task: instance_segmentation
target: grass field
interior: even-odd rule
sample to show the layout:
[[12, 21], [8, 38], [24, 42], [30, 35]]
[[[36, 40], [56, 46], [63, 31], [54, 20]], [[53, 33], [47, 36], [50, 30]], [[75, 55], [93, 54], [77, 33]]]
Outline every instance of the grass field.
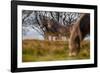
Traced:
[[90, 42], [88, 41], [83, 41], [81, 44], [81, 51], [78, 56], [74, 57], [69, 57], [68, 54], [68, 42], [66, 41], [47, 41], [43, 40], [45, 41], [41, 40], [23, 40], [22, 43], [23, 41], [22, 45], [23, 49], [22, 47], [22, 61], [25, 62], [30, 62], [43, 61], [47, 61], [62, 60], [68, 60], [83, 59], [89, 59], [90, 57]]

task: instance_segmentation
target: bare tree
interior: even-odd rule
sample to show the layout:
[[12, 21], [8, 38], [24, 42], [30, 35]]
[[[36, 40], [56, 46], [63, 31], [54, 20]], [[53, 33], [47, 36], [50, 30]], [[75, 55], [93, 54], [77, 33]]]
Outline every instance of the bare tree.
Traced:
[[[27, 10], [23, 10], [22, 13], [22, 21], [23, 27], [29, 27], [34, 29], [35, 30], [44, 37], [45, 37], [45, 33], [50, 32], [54, 33], [55, 31], [56, 33], [59, 32], [60, 28], [60, 27], [64, 29], [66, 29], [68, 26], [69, 25], [75, 22], [76, 22], [77, 19], [80, 15], [80, 13], [70, 12], [55, 12], [51, 11], [53, 12], [49, 11], [37, 11]], [[25, 32], [25, 28], [23, 28], [23, 32], [25, 35], [26, 30]], [[59, 27], [59, 31], [58, 29]]]

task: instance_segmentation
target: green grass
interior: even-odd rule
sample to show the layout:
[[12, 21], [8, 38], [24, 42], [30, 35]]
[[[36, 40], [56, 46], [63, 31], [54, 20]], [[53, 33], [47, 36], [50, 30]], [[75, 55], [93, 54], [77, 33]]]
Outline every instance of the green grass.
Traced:
[[47, 61], [62, 60], [68, 60], [83, 59], [89, 59], [90, 57], [90, 42], [88, 41], [83, 41], [81, 44], [81, 51], [78, 56], [74, 57], [69, 57], [68, 54], [68, 42], [66, 41], [47, 41], [43, 40], [45, 41], [37, 40], [23, 40], [23, 44], [22, 55], [22, 61], [25, 62], [30, 62], [43, 61]]

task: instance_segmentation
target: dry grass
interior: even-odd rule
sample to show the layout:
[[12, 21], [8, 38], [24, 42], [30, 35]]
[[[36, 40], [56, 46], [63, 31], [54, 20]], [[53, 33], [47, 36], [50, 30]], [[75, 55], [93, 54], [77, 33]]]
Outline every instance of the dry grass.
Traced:
[[45, 41], [39, 40], [23, 40], [23, 44], [22, 55], [22, 61], [24, 62], [28, 62], [43, 61], [47, 61], [62, 60], [67, 60], [82, 59], [89, 59], [90, 57], [90, 45], [89, 41], [83, 41], [81, 44], [81, 51], [78, 56], [74, 57], [69, 57], [68, 54], [68, 42], [66, 41], [47, 41], [43, 40]]

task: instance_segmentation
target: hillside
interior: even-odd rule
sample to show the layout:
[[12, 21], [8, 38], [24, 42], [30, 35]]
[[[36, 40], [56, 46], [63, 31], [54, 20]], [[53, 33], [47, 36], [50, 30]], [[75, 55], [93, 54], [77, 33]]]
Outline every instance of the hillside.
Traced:
[[30, 62], [43, 61], [47, 61], [62, 60], [69, 60], [84, 59], [89, 59], [90, 57], [90, 42], [86, 40], [81, 43], [81, 51], [78, 56], [74, 57], [69, 57], [68, 54], [68, 42], [66, 41], [52, 41], [38, 40], [23, 40], [23, 42], [22, 47], [23, 45], [22, 54], [22, 61], [25, 62]]

